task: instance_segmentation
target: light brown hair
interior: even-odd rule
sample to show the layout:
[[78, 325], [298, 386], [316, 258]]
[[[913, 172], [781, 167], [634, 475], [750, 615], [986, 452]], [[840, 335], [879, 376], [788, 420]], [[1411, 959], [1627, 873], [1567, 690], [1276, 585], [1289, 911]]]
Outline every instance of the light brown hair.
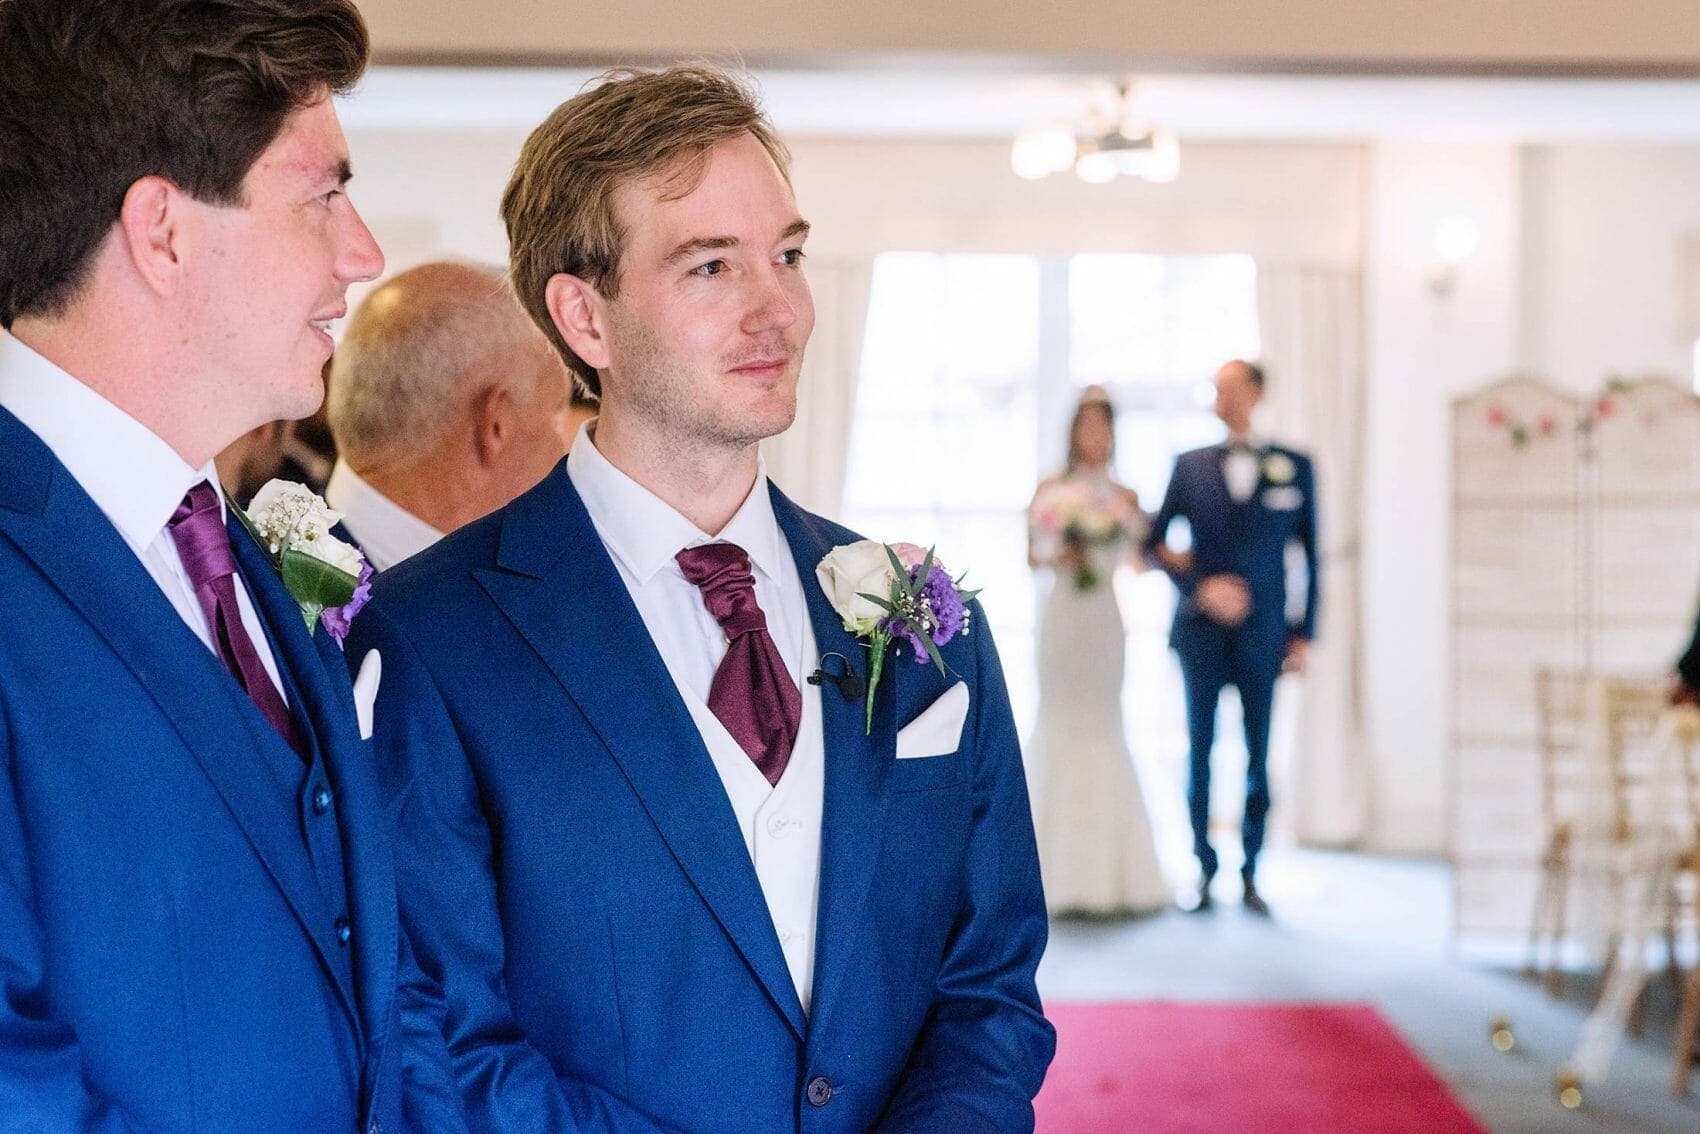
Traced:
[[581, 385], [595, 398], [601, 395], [598, 373], [571, 350], [554, 324], [546, 303], [546, 288], [551, 277], [565, 272], [586, 281], [605, 297], [617, 296], [621, 258], [627, 235], [613, 209], [614, 189], [634, 179], [665, 175], [664, 199], [679, 199], [694, 190], [706, 167], [709, 151], [716, 145], [749, 132], [761, 142], [783, 175], [788, 176], [789, 154], [746, 85], [722, 70], [703, 64], [652, 71], [623, 68], [606, 72], [598, 83], [559, 106], [527, 139], [502, 199], [501, 212], [510, 240], [510, 276], [521, 303], [558, 350]]

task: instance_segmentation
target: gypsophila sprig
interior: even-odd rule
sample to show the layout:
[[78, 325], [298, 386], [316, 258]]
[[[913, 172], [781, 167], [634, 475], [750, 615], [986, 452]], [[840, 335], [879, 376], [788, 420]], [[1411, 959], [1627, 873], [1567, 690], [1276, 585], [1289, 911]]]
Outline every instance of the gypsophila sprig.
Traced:
[[256, 493], [246, 513], [236, 509], [238, 517], [266, 550], [301, 611], [309, 631], [319, 622], [339, 644], [345, 639], [353, 618], [368, 599], [373, 570], [358, 549], [334, 536], [330, 531], [343, 517], [316, 494], [301, 484], [274, 478]]
[[866, 540], [832, 549], [817, 568], [817, 577], [848, 631], [858, 637], [870, 651], [865, 713], [865, 731], [870, 732], [874, 695], [883, 670], [887, 649], [908, 644], [917, 663], [933, 662], [942, 674], [948, 673], [940, 649], [960, 633], [970, 633], [972, 614], [969, 604], [981, 592], [962, 590], [961, 577], [952, 578], [931, 550], [904, 543], [892, 545]]

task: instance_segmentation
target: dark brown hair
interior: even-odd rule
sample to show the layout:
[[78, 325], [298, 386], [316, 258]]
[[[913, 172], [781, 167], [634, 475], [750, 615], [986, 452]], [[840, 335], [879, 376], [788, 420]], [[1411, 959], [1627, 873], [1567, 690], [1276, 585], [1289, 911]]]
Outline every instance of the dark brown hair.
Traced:
[[631, 180], [665, 172], [669, 200], [688, 195], [701, 179], [711, 147], [747, 133], [759, 139], [783, 175], [788, 175], [789, 155], [751, 92], [733, 76], [711, 66], [679, 66], [660, 71], [618, 69], [605, 73], [598, 84], [562, 104], [527, 138], [502, 200], [501, 212], [510, 241], [510, 276], [521, 303], [562, 355], [580, 383], [596, 398], [601, 395], [598, 373], [570, 350], [547, 309], [546, 288], [551, 277], [565, 272], [591, 283], [604, 297], [616, 296], [625, 234], [611, 206], [614, 189]]
[[290, 113], [327, 95], [348, 91], [364, 71], [369, 48], [366, 27], [351, 0], [0, 0], [0, 246], [0, 325], [9, 328], [20, 315], [51, 316], [63, 313], [86, 276], [97, 248], [111, 230], [130, 186], [145, 176], [162, 176], [199, 201], [241, 205], [246, 172], [281, 131]]

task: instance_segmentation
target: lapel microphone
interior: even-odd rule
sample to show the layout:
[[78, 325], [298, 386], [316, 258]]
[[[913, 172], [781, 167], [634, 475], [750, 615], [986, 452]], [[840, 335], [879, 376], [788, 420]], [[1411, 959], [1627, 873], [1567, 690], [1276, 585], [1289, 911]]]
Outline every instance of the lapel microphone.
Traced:
[[[865, 694], [866, 688], [864, 681], [854, 670], [850, 662], [844, 655], [834, 652], [829, 652], [820, 657], [821, 666], [807, 677], [807, 682], [818, 687], [824, 683], [832, 683], [837, 687], [841, 695], [848, 701], [855, 702]], [[836, 657], [841, 664], [839, 672], [834, 673], [825, 668], [828, 660]]]

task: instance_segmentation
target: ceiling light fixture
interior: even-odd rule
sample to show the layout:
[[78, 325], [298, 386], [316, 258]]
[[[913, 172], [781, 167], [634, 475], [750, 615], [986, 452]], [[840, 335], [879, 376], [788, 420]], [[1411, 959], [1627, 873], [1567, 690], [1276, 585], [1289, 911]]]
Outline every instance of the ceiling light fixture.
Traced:
[[1112, 182], [1119, 176], [1134, 176], [1150, 182], [1172, 182], [1179, 174], [1179, 147], [1174, 132], [1150, 124], [1134, 111], [1136, 84], [1130, 81], [1097, 90], [1082, 119], [1076, 123], [1050, 122], [1029, 125], [1017, 135], [1011, 149], [1011, 167], [1023, 179], [1036, 180], [1071, 169], [1085, 182], [1100, 184]]

